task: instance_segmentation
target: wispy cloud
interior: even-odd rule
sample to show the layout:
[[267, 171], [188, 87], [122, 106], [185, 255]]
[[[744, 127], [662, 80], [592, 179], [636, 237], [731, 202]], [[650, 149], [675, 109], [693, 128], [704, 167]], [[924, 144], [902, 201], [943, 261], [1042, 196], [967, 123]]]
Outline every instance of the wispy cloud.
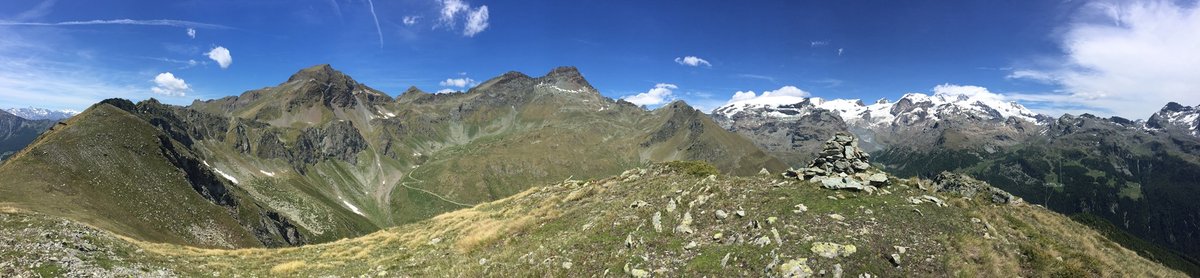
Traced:
[[738, 74], [734, 76], [741, 78], [756, 79], [762, 80], [769, 81], [773, 83], [776, 83], [776, 79], [774, 77], [762, 75], [754, 74], [742, 73], [744, 74]]
[[843, 80], [831, 78], [824, 78], [826, 79], [821, 79], [810, 81], [813, 83], [822, 84], [824, 87], [829, 88], [841, 86], [844, 82]]
[[181, 65], [180, 69], [185, 69], [200, 65], [206, 65], [209, 63], [206, 61], [199, 61], [192, 59], [185, 60], [175, 59], [160, 57], [139, 57], [142, 58], [158, 61], [175, 64]]
[[146, 88], [123, 84], [132, 84], [127, 80], [123, 80], [122, 73], [115, 76], [110, 70], [100, 70], [72, 64], [53, 62], [35, 59], [0, 60], [0, 89], [0, 107], [41, 107], [53, 109], [70, 109], [81, 110], [103, 99], [114, 97], [136, 98], [146, 92]]
[[708, 67], [712, 67], [711, 63], [704, 59], [694, 56], [687, 56], [683, 57], [678, 57], [673, 60], [679, 64], [688, 66], [697, 67], [702, 65]]
[[1024, 94], [1014, 96], [1030, 101], [1051, 102], [1044, 111], [1057, 114], [1070, 110], [1055, 110], [1065, 107], [1071, 108], [1090, 107], [1100, 111], [1109, 111], [1125, 118], [1145, 118], [1168, 102], [1173, 101], [1192, 105], [1200, 103], [1200, 95], [1195, 88], [1200, 88], [1200, 36], [1195, 35], [1200, 22], [1200, 6], [1168, 1], [1099, 2], [1089, 3], [1064, 29], [1058, 43], [1065, 54], [1055, 61], [1032, 67], [1019, 67], [1008, 74], [1007, 78], [1059, 85], [1061, 89], [1053, 92]]
[[119, 19], [113, 19], [111, 20], [92, 20], [82, 21], [44, 22], [22, 22], [0, 21], [0, 26], [62, 26], [85, 25], [136, 25], [159, 26], [186, 27], [195, 28], [222, 29], [230, 29], [232, 28], [224, 25], [178, 20], [165, 19], [149, 20]]
[[837, 50], [837, 54], [838, 56], [842, 56], [844, 52], [844, 48], [838, 48]]
[[442, 5], [440, 11], [439, 24], [433, 27], [444, 26], [453, 29], [456, 25], [460, 17], [464, 18], [466, 22], [462, 32], [463, 36], [472, 37], [485, 30], [489, 27], [489, 20], [490, 16], [488, 6], [482, 5], [473, 9], [469, 3], [461, 0], [441, 0], [440, 3]]
[[378, 17], [375, 11], [374, 5], [372, 0], [367, 0], [368, 6], [376, 27], [380, 45], [380, 48], [382, 48], [384, 44], [382, 31], [378, 20]]
[[416, 24], [421, 17], [419, 16], [404, 16], [402, 20], [403, 24], [407, 26], [411, 26]]
[[810, 43], [810, 47], [816, 47], [825, 46], [829, 45], [829, 41], [811, 41]]
[[196, 36], [196, 29], [190, 27], [186, 29], [186, 33], [190, 38], [194, 39]]
[[488, 21], [489, 17], [488, 6], [482, 6], [468, 13], [467, 22], [464, 28], [463, 33], [464, 36], [471, 37], [485, 30], [489, 25]]

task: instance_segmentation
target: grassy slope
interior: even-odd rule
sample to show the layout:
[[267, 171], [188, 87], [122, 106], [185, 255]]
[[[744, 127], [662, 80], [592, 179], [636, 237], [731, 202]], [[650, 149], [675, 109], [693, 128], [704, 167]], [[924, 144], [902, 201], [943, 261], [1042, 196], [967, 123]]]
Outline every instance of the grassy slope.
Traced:
[[[296, 115], [263, 111], [282, 111], [282, 106], [307, 86], [305, 82], [287, 82], [277, 87], [248, 92], [236, 101], [229, 99], [195, 104], [189, 108], [244, 119], [258, 119], [280, 129], [286, 144], [292, 144], [300, 128], [336, 120], [350, 120], [371, 146], [353, 163], [324, 161], [308, 167], [309, 175], [286, 182], [259, 174], [256, 169], [277, 173], [288, 171], [279, 162], [236, 153], [225, 144], [203, 144], [202, 148], [213, 160], [227, 166], [225, 171], [241, 179], [264, 181], [248, 185], [255, 194], [273, 191], [281, 194], [266, 197], [272, 206], [293, 218], [328, 219], [350, 211], [340, 202], [344, 200], [364, 211], [365, 217], [377, 227], [422, 220], [444, 212], [518, 193], [528, 186], [573, 177], [579, 179], [605, 177], [648, 162], [678, 159], [700, 159], [712, 161], [727, 173], [752, 174], [764, 167], [777, 171], [785, 168], [783, 164], [755, 148], [740, 136], [722, 130], [701, 113], [648, 112], [636, 107], [620, 105], [597, 94], [565, 93], [533, 85], [515, 88], [496, 88], [489, 85], [503, 79], [499, 78], [468, 93], [436, 95], [417, 93], [401, 102], [370, 102], [359, 96], [358, 107], [326, 107], [318, 105], [296, 111], [319, 111], [321, 116], [299, 120]], [[645, 126], [658, 126], [667, 121], [703, 122], [703, 133], [690, 134], [683, 130], [673, 133], [672, 141], [643, 146], [647, 133], [656, 132]], [[306, 204], [293, 206], [281, 200], [298, 200]], [[273, 189], [280, 183], [288, 192]], [[334, 200], [332, 205], [313, 200]], [[352, 236], [352, 232], [334, 235]]]
[[0, 200], [13, 206], [78, 220], [102, 228], [146, 240], [219, 247], [262, 246], [226, 210], [209, 202], [194, 191], [181, 171], [170, 163], [160, 150], [162, 132], [133, 115], [107, 104], [100, 104], [73, 118], [40, 138], [0, 168]]
[[[848, 278], [863, 273], [886, 276], [1184, 276], [1140, 257], [1082, 225], [1040, 207], [1025, 205], [997, 206], [985, 201], [944, 196], [950, 207], [909, 203], [908, 197], [932, 194], [906, 185], [890, 187], [891, 194], [870, 195], [820, 189], [816, 185], [768, 177], [706, 178], [673, 173], [671, 169], [656, 166], [601, 180], [569, 181], [530, 189], [507, 198], [352, 239], [295, 248], [269, 249], [217, 250], [118, 240], [103, 235], [98, 242], [104, 249], [120, 251], [114, 269], [128, 269], [127, 265], [184, 275], [339, 276], [366, 274], [389, 276], [544, 276], [580, 276], [622, 273], [636, 269], [671, 276], [777, 276], [781, 264], [803, 257], [814, 271], [830, 273], [839, 265]], [[809, 250], [816, 241], [856, 245], [856, 253], [833, 259], [819, 257]], [[0, 226], [10, 230], [12, 221], [35, 222], [44, 216], [8, 210], [2, 211]], [[691, 214], [693, 234], [673, 232], [685, 214]], [[885, 257], [897, 252], [895, 246], [907, 247], [897, 269]], [[0, 255], [21, 263], [33, 255], [24, 253]], [[654, 230], [654, 214], [661, 215], [662, 232]], [[771, 239], [769, 244], [757, 245], [750, 242], [763, 236]], [[720, 209], [730, 213], [728, 218], [716, 219], [714, 211]], [[39, 238], [17, 238], [17, 244], [47, 240]], [[806, 204], [807, 212], [793, 213], [795, 204]], [[0, 269], [20, 273], [30, 269]], [[844, 216], [844, 220], [833, 219], [830, 214]], [[646, 206], [630, 207], [641, 200]], [[732, 213], [744, 209], [745, 217]], [[672, 199], [678, 204], [670, 211]]]
[[[942, 150], [921, 155], [884, 153], [876, 157], [878, 161], [898, 161], [891, 170], [899, 176], [915, 176], [945, 170], [964, 172], [990, 182], [996, 186], [1065, 214], [1086, 214], [1090, 216], [1077, 219], [1104, 232], [1123, 245], [1129, 247], [1171, 267], [1186, 271], [1192, 275], [1200, 275], [1200, 262], [1184, 250], [1195, 250], [1195, 241], [1171, 242], [1167, 239], [1193, 237], [1195, 234], [1180, 232], [1193, 230], [1188, 221], [1200, 210], [1200, 206], [1188, 198], [1200, 194], [1200, 190], [1195, 185], [1200, 178], [1200, 166], [1183, 159], [1191, 156], [1160, 150], [1153, 151], [1135, 146], [1112, 147], [1107, 144], [1132, 144], [1141, 140], [1103, 139], [1104, 146], [1077, 146], [1068, 141], [1040, 142], [1028, 146], [990, 155], [979, 155], [962, 151]], [[1124, 170], [1117, 165], [1137, 165]], [[1115, 149], [1122, 155], [1108, 154]]]

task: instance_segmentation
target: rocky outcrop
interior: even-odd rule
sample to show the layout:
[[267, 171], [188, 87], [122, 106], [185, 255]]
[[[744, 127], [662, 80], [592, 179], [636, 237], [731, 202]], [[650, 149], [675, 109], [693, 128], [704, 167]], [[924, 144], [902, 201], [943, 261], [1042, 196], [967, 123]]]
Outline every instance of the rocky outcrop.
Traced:
[[1145, 127], [1149, 129], [1158, 130], [1168, 129], [1183, 132], [1191, 135], [1200, 137], [1200, 105], [1193, 107], [1185, 106], [1175, 102], [1170, 102], [1159, 111], [1153, 114], [1145, 123]]
[[976, 196], [983, 196], [994, 203], [1001, 204], [1010, 204], [1018, 201], [1020, 199], [1005, 191], [994, 187], [985, 182], [977, 180], [969, 176], [965, 175], [948, 172], [942, 172], [934, 179], [935, 189], [939, 192], [950, 192], [959, 194], [965, 197], [972, 198]]
[[[302, 245], [306, 243], [305, 238], [291, 221], [279, 213], [257, 203], [251, 198], [240, 199], [234, 192], [234, 188], [227, 186], [209, 166], [191, 156], [188, 150], [178, 148], [167, 135], [159, 135], [160, 151], [165, 158], [174, 166], [181, 170], [193, 190], [211, 203], [223, 207], [265, 246], [274, 247]], [[258, 213], [242, 213], [255, 211]]]
[[333, 158], [355, 164], [358, 153], [367, 148], [367, 142], [350, 122], [344, 121], [333, 121], [323, 128], [307, 128], [301, 134], [292, 153], [292, 161], [307, 164], [313, 164], [327, 158]]
[[873, 168], [869, 161], [870, 155], [858, 148], [857, 139], [850, 133], [838, 133], [824, 143], [823, 149], [813, 161], [807, 167], [799, 169], [790, 169], [783, 174], [785, 177], [818, 182], [825, 188], [834, 189], [847, 189], [873, 191], [876, 187], [887, 185], [888, 181], [888, 175]]

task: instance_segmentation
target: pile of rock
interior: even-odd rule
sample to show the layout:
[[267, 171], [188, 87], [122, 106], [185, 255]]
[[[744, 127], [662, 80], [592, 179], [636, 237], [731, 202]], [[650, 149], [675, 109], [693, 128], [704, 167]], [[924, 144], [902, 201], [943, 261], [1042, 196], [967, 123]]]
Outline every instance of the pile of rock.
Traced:
[[831, 189], [847, 189], [873, 191], [875, 187], [887, 185], [889, 179], [886, 174], [875, 169], [870, 164], [869, 159], [870, 155], [859, 148], [857, 140], [851, 133], [838, 133], [829, 140], [825, 142], [822, 150], [817, 157], [807, 167], [799, 169], [789, 169], [784, 173], [784, 177], [820, 182], [822, 186]]
[[941, 172], [934, 180], [936, 191], [941, 192], [951, 192], [956, 193], [968, 198], [972, 198], [978, 195], [982, 194], [996, 204], [1007, 204], [1019, 202], [1019, 199], [1006, 191], [996, 188], [982, 181], [977, 180], [966, 175], [957, 174], [949, 172]]

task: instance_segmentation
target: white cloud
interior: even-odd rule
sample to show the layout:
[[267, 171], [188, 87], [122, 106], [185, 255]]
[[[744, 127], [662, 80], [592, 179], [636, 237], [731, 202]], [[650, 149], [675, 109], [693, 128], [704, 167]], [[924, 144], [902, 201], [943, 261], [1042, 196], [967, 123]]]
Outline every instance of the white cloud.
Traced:
[[709, 67], [713, 66], [706, 60], [695, 56], [687, 56], [683, 57], [678, 57], [673, 60], [680, 65], [684, 65], [696, 67], [702, 65]]
[[1050, 66], [1019, 68], [1008, 75], [1014, 78], [1049, 81], [1062, 87], [1060, 91], [1041, 94], [1024, 94], [1019, 97], [1053, 102], [1048, 113], [1063, 112], [1055, 107], [1087, 108], [1094, 112], [1110, 113], [1128, 118], [1145, 118], [1170, 101], [1194, 105], [1200, 103], [1200, 51], [1200, 36], [1195, 35], [1200, 28], [1200, 6], [1166, 1], [1131, 1], [1124, 2], [1088, 4], [1065, 29], [1059, 43], [1065, 55]]
[[648, 91], [634, 95], [621, 97], [622, 99], [639, 106], [645, 105], [647, 106], [663, 104], [674, 99], [673, 90], [678, 89], [677, 85], [665, 83], [658, 83], [654, 87]]
[[441, 0], [442, 5], [440, 21], [444, 24], [448, 24], [450, 26], [454, 26], [456, 19], [456, 15], [462, 12], [467, 11], [471, 7], [467, 4], [460, 0]]
[[450, 78], [440, 82], [439, 85], [444, 86], [461, 87], [459, 88], [470, 86], [476, 83], [474, 79], [463, 77], [465, 78]]
[[217, 46], [205, 54], [209, 57], [209, 58], [217, 62], [222, 69], [227, 69], [232, 62], [232, 58], [229, 50], [221, 46]]
[[409, 26], [415, 25], [421, 17], [419, 16], [404, 16], [402, 21], [404, 25]]
[[829, 44], [829, 41], [811, 41], [810, 43], [810, 47], [812, 47], [825, 46]]
[[725, 103], [726, 105], [738, 102], [764, 102], [768, 103], [787, 102], [798, 102], [803, 98], [811, 96], [809, 92], [805, 91], [794, 86], [784, 86], [778, 89], [770, 91], [764, 91], [761, 95], [757, 94], [753, 91], [736, 91], [729, 101]]
[[488, 7], [484, 5], [468, 13], [467, 22], [463, 32], [463, 36], [471, 37], [485, 30], [489, 25], [488, 21], [489, 17]]
[[446, 88], [444, 89], [442, 89], [435, 92], [435, 94], [443, 94], [457, 92], [457, 90]]
[[1007, 102], [1007, 98], [1003, 95], [991, 92], [986, 88], [978, 86], [947, 84], [936, 85], [933, 89], [933, 93], [936, 95], [942, 95], [957, 96], [961, 95], [973, 99], [983, 99], [1003, 102]]
[[460, 17], [465, 17], [466, 22], [462, 34], [467, 37], [471, 37], [485, 30], [489, 25], [489, 11], [487, 6], [483, 5], [477, 8], [472, 9], [470, 4], [461, 0], [441, 0], [440, 3], [442, 5], [439, 20], [438, 26], [446, 26], [452, 29], [455, 27], [457, 22]]
[[188, 27], [186, 30], [187, 35], [191, 38], [194, 39], [196, 35], [196, 30], [193, 28]]
[[171, 72], [164, 72], [157, 75], [154, 79], [155, 86], [150, 90], [157, 94], [180, 97], [185, 96], [190, 89], [190, 86], [182, 79], [175, 77]]
[[1047, 72], [1036, 70], [1022, 69], [1020, 70], [1015, 70], [1009, 73], [1006, 77], [1008, 79], [1019, 79], [1035, 81], [1042, 83], [1052, 83], [1057, 81], [1053, 74]]
[[837, 54], [838, 56], [842, 56], [844, 52], [844, 48], [838, 48], [837, 50]]

